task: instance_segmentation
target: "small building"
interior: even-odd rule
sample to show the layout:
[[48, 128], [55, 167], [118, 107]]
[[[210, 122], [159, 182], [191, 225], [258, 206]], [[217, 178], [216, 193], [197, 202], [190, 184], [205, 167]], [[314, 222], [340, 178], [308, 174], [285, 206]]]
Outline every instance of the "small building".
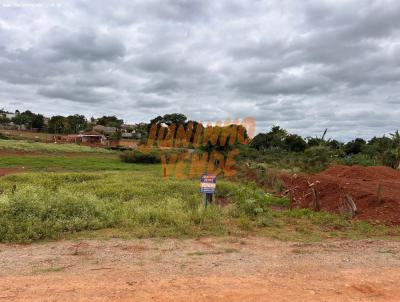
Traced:
[[10, 119], [10, 120], [15, 117], [16, 117], [16, 114], [14, 113], [9, 112], [2, 110], [0, 110], [0, 117]]
[[78, 135], [81, 137], [82, 143], [95, 144], [107, 145], [107, 139], [104, 135], [94, 134], [80, 134], [82, 135]]
[[14, 113], [10, 113], [8, 112], [4, 115], [6, 115], [6, 118], [11, 119], [16, 117], [16, 114]]
[[121, 127], [122, 130], [127, 130], [125, 131], [130, 132], [134, 129], [134, 125], [128, 124], [122, 124]]
[[80, 143], [94, 145], [107, 145], [108, 141], [106, 137], [104, 135], [94, 131], [90, 131], [90, 132], [83, 133], [78, 135], [68, 135], [67, 140], [70, 142]]
[[130, 132], [132, 133], [126, 132], [122, 132], [121, 137], [124, 138], [128, 138], [126, 139], [132, 138], [134, 137], [134, 133]]

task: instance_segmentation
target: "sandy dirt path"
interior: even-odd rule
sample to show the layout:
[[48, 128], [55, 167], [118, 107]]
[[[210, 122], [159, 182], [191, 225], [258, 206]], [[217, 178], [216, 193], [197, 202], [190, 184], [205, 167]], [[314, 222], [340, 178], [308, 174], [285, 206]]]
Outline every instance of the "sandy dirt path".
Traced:
[[140, 240], [109, 240], [65, 241], [27, 245], [0, 245], [0, 301], [223, 301], [400, 301], [400, 243], [383, 241], [326, 241], [322, 243], [305, 244], [282, 242], [260, 237], [245, 238], [204, 238], [196, 240]]

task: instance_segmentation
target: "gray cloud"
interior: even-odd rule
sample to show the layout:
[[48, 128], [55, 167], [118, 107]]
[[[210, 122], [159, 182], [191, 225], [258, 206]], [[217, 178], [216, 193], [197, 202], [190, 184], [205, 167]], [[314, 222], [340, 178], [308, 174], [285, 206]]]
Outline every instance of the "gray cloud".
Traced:
[[189, 118], [204, 121], [213, 121], [253, 116], [257, 123], [257, 131], [265, 131], [275, 123], [303, 135], [318, 135], [327, 127], [331, 137], [349, 139], [355, 136], [369, 137], [389, 132], [400, 127], [398, 120], [400, 112], [400, 2], [393, 0], [370, 1], [366, 0], [335, 1], [331, 0], [279, 1], [224, 0], [220, 1], [180, 0], [92, 1], [74, 0], [61, 2], [61, 8], [0, 8], [0, 106], [12, 110], [31, 110], [48, 114], [69, 114], [81, 112], [89, 116], [115, 113], [129, 122], [147, 121], [157, 115], [173, 112], [184, 112]]
[[95, 104], [100, 104], [112, 100], [112, 95], [109, 93], [98, 91], [92, 88], [87, 87], [71, 86], [56, 86], [54, 87], [50, 87], [42, 88], [38, 89], [37, 93], [42, 96], [52, 99], [62, 99], [74, 102], [82, 103]]
[[99, 61], [103, 60], [107, 61], [116, 59], [125, 55], [125, 48], [123, 42], [109, 34], [100, 33], [92, 30], [88, 31], [74, 32], [67, 32], [58, 30], [54, 30], [54, 41], [50, 42], [51, 47], [54, 52], [52, 60], [63, 60], [78, 61], [82, 60], [93, 61]]

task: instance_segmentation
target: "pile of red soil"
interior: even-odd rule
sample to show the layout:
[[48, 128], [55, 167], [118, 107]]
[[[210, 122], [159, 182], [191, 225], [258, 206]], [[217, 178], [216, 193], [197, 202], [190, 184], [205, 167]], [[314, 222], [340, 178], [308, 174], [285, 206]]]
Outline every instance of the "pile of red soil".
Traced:
[[[284, 180], [293, 193], [292, 196], [293, 206], [311, 208], [312, 206], [312, 197], [310, 191], [310, 185], [314, 184], [317, 191], [320, 210], [330, 212], [339, 213], [343, 211], [343, 197], [347, 194], [351, 196], [357, 207], [357, 212], [355, 219], [377, 222], [395, 225], [400, 225], [400, 172], [388, 167], [379, 166], [373, 167], [349, 166], [335, 165], [320, 173], [313, 175], [288, 178]], [[379, 183], [381, 188], [380, 191], [381, 200], [380, 205], [377, 201], [377, 190]]]

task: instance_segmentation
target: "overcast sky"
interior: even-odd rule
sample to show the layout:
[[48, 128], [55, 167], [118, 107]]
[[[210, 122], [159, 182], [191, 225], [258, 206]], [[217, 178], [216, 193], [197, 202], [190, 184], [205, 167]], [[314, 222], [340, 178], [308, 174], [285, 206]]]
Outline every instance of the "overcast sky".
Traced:
[[329, 136], [345, 140], [356, 136], [369, 137], [390, 132], [400, 127], [400, 1], [396, 0], [330, 0], [257, 1], [235, 0], [202, 1], [198, 0], [87, 1], [57, 0], [0, 0], [0, 106], [12, 111], [29, 109], [46, 115], [82, 113], [88, 117], [114, 114], [129, 122], [147, 121], [155, 116], [175, 112], [185, 113], [192, 120], [213, 121], [253, 116], [257, 121], [257, 132], [264, 132], [274, 124], [278, 124], [292, 132], [304, 135], [320, 135], [327, 127]]

